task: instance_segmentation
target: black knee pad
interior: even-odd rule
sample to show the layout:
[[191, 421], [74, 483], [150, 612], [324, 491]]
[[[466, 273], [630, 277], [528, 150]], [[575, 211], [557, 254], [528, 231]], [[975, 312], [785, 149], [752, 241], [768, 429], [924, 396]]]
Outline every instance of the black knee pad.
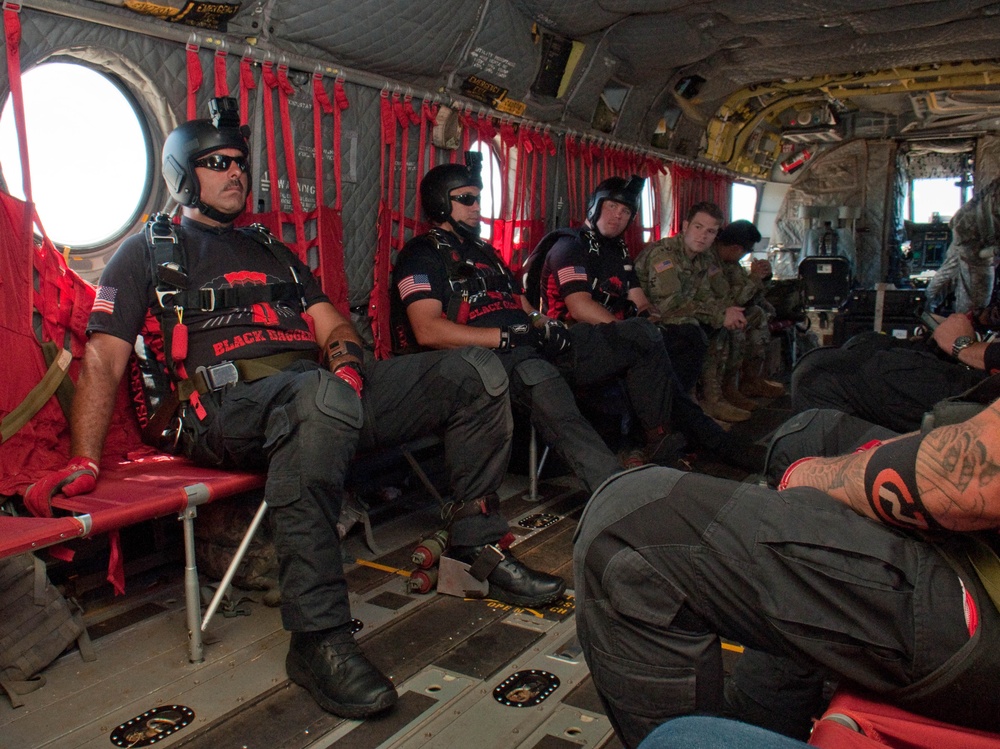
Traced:
[[514, 372], [524, 385], [530, 388], [547, 381], [561, 377], [561, 374], [555, 366], [543, 358], [538, 357], [523, 360], [514, 367]]
[[[482, 385], [488, 395], [495, 398], [507, 391], [509, 384], [507, 375], [502, 364], [493, 352], [488, 349], [477, 347], [466, 347], [455, 352], [465, 365], [471, 366], [475, 376]], [[461, 374], [456, 374], [455, 382], [460, 385], [468, 374], [466, 370]]]
[[649, 344], [653, 346], [663, 346], [662, 336], [658, 327], [647, 319], [643, 318], [632, 318], [623, 322], [626, 324], [632, 326], [641, 333], [644, 340], [648, 339]]

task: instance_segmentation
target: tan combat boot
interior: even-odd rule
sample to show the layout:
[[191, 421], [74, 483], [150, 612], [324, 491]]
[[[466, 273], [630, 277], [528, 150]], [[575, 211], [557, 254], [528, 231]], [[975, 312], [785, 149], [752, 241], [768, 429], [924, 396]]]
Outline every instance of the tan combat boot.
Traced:
[[762, 376], [763, 360], [757, 359], [747, 359], [744, 364], [742, 375], [740, 379], [739, 391], [746, 396], [757, 398], [778, 398], [786, 394], [785, 385], [766, 379]]
[[751, 418], [750, 411], [734, 406], [723, 397], [721, 385], [716, 371], [708, 368], [702, 373], [702, 383], [703, 397], [701, 401], [701, 408], [712, 418], [727, 422], [742, 422]]
[[727, 370], [723, 379], [722, 390], [722, 394], [725, 400], [734, 406], [741, 409], [752, 412], [759, 407], [758, 403], [740, 392], [737, 383], [739, 374], [737, 370]]

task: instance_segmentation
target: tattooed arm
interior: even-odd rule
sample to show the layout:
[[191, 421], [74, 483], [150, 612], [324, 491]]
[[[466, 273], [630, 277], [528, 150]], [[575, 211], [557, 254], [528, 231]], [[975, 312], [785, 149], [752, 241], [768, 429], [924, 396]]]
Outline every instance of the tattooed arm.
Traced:
[[[799, 464], [785, 479], [785, 487], [808, 486], [820, 489], [865, 516], [893, 525], [912, 528], [942, 528], [963, 531], [1000, 527], [1000, 404], [999, 400], [976, 416], [962, 423], [938, 428], [924, 436], [908, 435], [890, 440], [871, 450], [833, 458], [815, 458]], [[913, 447], [912, 457], [889, 462], [892, 467], [884, 466], [886, 455], [904, 455], [906, 443]]]

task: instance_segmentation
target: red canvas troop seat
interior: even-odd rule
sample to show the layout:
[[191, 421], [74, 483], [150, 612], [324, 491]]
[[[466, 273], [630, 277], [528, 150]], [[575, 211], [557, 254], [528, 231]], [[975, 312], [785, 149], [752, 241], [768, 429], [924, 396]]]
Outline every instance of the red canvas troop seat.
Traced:
[[[0, 348], [5, 354], [5, 384], [0, 390], [0, 423], [4, 435], [0, 450], [0, 495], [19, 494], [48, 471], [64, 466], [69, 458], [69, 427], [58, 397], [33, 393], [49, 369], [41, 344], [62, 353], [63, 364], [49, 373], [52, 378], [67, 372], [63, 387], [75, 380], [86, 343], [86, 324], [95, 295], [94, 288], [68, 268], [63, 257], [47, 239], [36, 244], [31, 206], [0, 192]], [[192, 660], [201, 660], [200, 606], [194, 553], [193, 520], [196, 506], [261, 487], [265, 479], [263, 474], [229, 472], [198, 467], [186, 459], [158, 454], [143, 444], [126, 383], [123, 379], [101, 463], [101, 476], [95, 492], [71, 498], [56, 496], [52, 506], [73, 516], [46, 518], [0, 516], [0, 557], [44, 549], [74, 538], [110, 533], [138, 522], [174, 514], [184, 520], [188, 578], [186, 586]], [[118, 589], [124, 584], [114, 542], [108, 577]], [[25, 411], [33, 396], [38, 402]]]
[[[808, 744], [821, 749], [878, 749], [885, 746], [894, 749], [1000, 749], [1000, 735], [952, 725], [920, 716], [842, 688], [837, 691], [822, 718], [815, 725]], [[855, 731], [847, 725], [852, 720], [862, 732]], [[986, 688], [995, 688], [994, 684]]]

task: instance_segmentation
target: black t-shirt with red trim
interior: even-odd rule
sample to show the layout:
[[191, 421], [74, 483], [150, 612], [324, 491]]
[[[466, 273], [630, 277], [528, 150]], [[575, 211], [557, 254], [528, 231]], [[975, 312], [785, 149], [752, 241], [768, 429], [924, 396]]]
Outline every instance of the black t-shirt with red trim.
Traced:
[[[306, 306], [329, 301], [312, 272], [289, 250], [279, 243], [268, 247], [239, 230], [231, 228], [216, 229], [185, 217], [175, 229], [186, 258], [189, 289], [210, 288], [217, 290], [247, 284], [258, 285], [293, 282], [291, 267], [303, 285]], [[316, 350], [317, 344], [297, 302], [262, 303], [208, 312], [186, 310], [182, 318], [188, 329], [188, 353], [184, 363], [188, 371], [225, 361], [257, 358], [294, 350]], [[144, 235], [138, 234], [125, 239], [102, 273], [94, 307], [88, 322], [88, 333], [106, 333], [132, 343], [143, 328], [150, 310], [159, 311], [148, 246]], [[162, 347], [161, 342], [146, 340], [147, 345], [155, 351]]]
[[619, 239], [608, 240], [598, 236], [588, 229], [582, 229], [577, 236], [566, 236], [559, 238], [547, 253], [540, 277], [540, 288], [543, 312], [551, 318], [572, 322], [565, 300], [571, 294], [581, 292], [590, 294], [594, 300], [606, 307], [619, 319], [623, 318], [629, 290], [638, 286], [638, 279], [624, 245]]
[[399, 254], [393, 273], [393, 283], [404, 308], [421, 299], [435, 299], [441, 302], [444, 314], [448, 311], [453, 295], [457, 293], [452, 287], [450, 275], [466, 275], [486, 280], [490, 288], [468, 295], [468, 307], [464, 309], [459, 322], [478, 327], [497, 327], [528, 323], [529, 319], [520, 302], [521, 287], [492, 246], [484, 243], [463, 242], [452, 233], [436, 228], [432, 235], [426, 234], [411, 239]]

